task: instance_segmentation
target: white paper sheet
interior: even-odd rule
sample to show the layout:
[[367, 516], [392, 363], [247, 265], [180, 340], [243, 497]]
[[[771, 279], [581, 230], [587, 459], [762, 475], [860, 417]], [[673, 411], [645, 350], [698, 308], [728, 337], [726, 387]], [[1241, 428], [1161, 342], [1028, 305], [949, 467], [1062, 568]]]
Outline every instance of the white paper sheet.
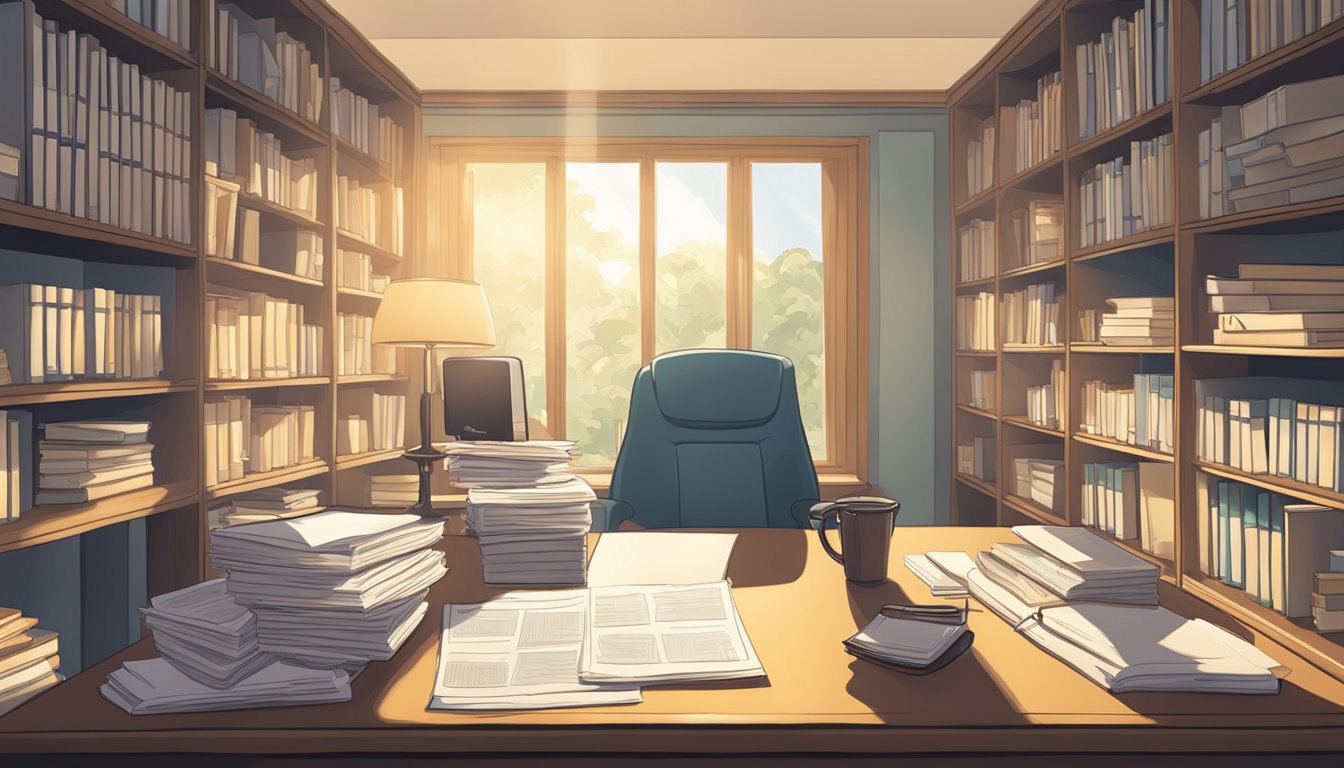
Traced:
[[720, 581], [726, 578], [731, 553], [737, 539], [737, 533], [712, 533], [633, 531], [602, 533], [588, 567], [588, 586], [696, 584]]

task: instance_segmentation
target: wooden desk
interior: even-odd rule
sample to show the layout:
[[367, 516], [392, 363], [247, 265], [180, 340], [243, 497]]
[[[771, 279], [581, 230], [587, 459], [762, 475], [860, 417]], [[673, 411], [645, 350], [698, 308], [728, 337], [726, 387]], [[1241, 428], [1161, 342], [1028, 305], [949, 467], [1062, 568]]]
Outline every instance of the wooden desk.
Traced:
[[391, 662], [371, 664], [353, 685], [354, 700], [341, 704], [221, 713], [131, 717], [101, 698], [96, 689], [121, 661], [154, 655], [148, 639], [61, 685], [0, 720], [0, 753], [192, 753], [573, 754], [652, 753], [691, 754], [1057, 752], [1226, 752], [1339, 750], [1344, 744], [1344, 686], [1264, 638], [1256, 637], [1214, 610], [1170, 588], [1163, 601], [1183, 614], [1204, 616], [1237, 630], [1292, 668], [1279, 695], [1271, 697], [1164, 694], [1110, 695], [1016, 635], [1003, 620], [972, 603], [970, 624], [977, 636], [973, 648], [942, 671], [923, 677], [906, 676], [870, 665], [845, 654], [840, 643], [888, 600], [932, 601], [928, 589], [902, 566], [900, 554], [935, 549], [978, 550], [1013, 536], [1004, 528], [902, 528], [896, 534], [889, 583], [873, 587], [847, 586], [839, 566], [828, 559], [810, 531], [744, 530], [729, 568], [737, 604], [769, 678], [759, 682], [645, 689], [645, 702], [633, 706], [494, 714], [426, 713], [434, 672], [441, 603], [482, 600], [499, 591], [483, 586], [475, 541], [456, 535], [443, 541], [451, 571], [432, 591], [430, 615]]

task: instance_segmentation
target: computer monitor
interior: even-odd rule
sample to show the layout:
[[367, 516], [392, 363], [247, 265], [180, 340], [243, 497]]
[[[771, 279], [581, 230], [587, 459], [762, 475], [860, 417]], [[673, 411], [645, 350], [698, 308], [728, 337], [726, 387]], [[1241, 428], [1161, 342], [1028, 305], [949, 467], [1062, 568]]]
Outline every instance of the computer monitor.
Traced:
[[528, 440], [528, 420], [523, 385], [523, 367], [520, 358], [505, 356], [450, 357], [443, 361], [444, 430], [446, 435], [462, 440], [523, 441]]

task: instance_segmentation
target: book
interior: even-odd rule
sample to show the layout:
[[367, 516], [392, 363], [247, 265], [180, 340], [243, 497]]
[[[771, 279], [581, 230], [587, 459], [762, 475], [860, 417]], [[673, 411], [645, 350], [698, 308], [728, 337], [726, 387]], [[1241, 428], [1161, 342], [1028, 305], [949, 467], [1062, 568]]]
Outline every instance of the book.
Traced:
[[127, 421], [111, 419], [49, 423], [41, 425], [47, 441], [65, 441], [78, 443], [121, 444], [144, 443], [147, 439], [151, 424], [143, 421]]
[[143, 488], [153, 486], [153, 471], [145, 474], [73, 489], [62, 489], [40, 488], [36, 496], [36, 504], [43, 505], [78, 504], [97, 500]]

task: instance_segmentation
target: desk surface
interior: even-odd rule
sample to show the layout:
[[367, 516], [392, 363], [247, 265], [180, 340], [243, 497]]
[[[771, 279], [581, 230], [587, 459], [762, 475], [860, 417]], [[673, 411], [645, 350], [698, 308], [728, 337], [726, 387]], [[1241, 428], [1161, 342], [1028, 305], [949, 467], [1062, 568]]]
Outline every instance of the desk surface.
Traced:
[[928, 676], [909, 676], [877, 667], [845, 654], [840, 642], [868, 620], [882, 603], [897, 600], [936, 602], [926, 587], [901, 564], [901, 553], [934, 550], [978, 550], [1013, 536], [999, 528], [901, 528], [896, 533], [888, 582], [878, 586], [847, 586], [840, 567], [825, 556], [811, 531], [743, 530], [730, 564], [735, 600], [769, 678], [763, 681], [647, 689], [640, 705], [495, 714], [426, 713], [437, 652], [440, 604], [479, 601], [501, 591], [483, 585], [476, 542], [454, 535], [442, 541], [451, 572], [432, 590], [430, 614], [393, 660], [372, 665], [353, 683], [354, 700], [339, 704], [237, 712], [131, 717], [101, 698], [96, 689], [121, 661], [155, 655], [148, 639], [74, 677], [0, 720], [0, 752], [221, 752], [232, 753], [361, 752], [612, 752], [685, 753], [1009, 751], [1181, 751], [1334, 750], [1344, 743], [1344, 685], [1201, 602], [1163, 584], [1163, 602], [1179, 612], [1216, 621], [1253, 641], [1292, 669], [1277, 697], [1161, 694], [1110, 695], [1014, 633], [1006, 623], [971, 600], [974, 647], [943, 670]]

